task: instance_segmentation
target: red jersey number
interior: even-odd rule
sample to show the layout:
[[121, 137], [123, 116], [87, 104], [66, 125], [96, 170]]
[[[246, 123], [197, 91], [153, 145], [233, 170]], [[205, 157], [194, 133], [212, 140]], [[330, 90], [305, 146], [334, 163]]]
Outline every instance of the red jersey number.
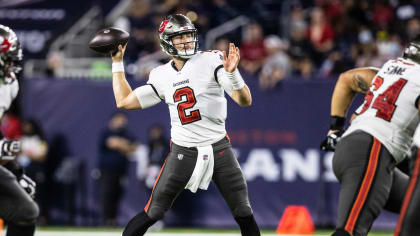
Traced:
[[[174, 102], [178, 102], [181, 101], [183, 102], [181, 102], [177, 105], [178, 115], [182, 124], [184, 125], [192, 123], [196, 121], [201, 120], [201, 116], [199, 110], [197, 109], [190, 112], [190, 115], [187, 115], [185, 110], [191, 108], [196, 104], [196, 100], [194, 92], [190, 87], [182, 87], [184, 88], [177, 89], [175, 92], [173, 96]], [[184, 95], [186, 97], [186, 101], [181, 100]]]
[[[372, 108], [377, 109], [376, 117], [382, 118], [387, 121], [390, 121], [392, 117], [397, 106], [395, 104], [396, 100], [397, 100], [400, 93], [407, 82], [407, 80], [401, 78], [386, 89], [383, 93], [379, 94], [372, 104]], [[374, 94], [369, 90], [365, 97], [365, 103], [361, 112], [359, 113], [361, 114], [369, 108], [372, 101]], [[383, 79], [380, 77], [376, 77], [374, 84], [374, 91], [376, 91], [382, 84]]]

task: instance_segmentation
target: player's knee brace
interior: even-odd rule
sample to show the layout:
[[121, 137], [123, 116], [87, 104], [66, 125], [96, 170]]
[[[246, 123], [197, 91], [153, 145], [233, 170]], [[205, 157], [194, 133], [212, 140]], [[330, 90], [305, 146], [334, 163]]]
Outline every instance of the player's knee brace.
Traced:
[[336, 229], [336, 231], [331, 235], [334, 236], [351, 236], [348, 232], [343, 229]]
[[123, 234], [123, 236], [137, 236], [144, 235], [148, 228], [156, 222], [156, 220], [152, 220], [148, 215], [146, 212], [142, 211], [142, 212], [138, 214], [130, 220], [126, 227], [125, 228]]
[[23, 225], [11, 223], [10, 224], [9, 222], [6, 236], [33, 236], [34, 234], [35, 229], [35, 225], [34, 223], [29, 225]]
[[235, 217], [242, 217], [249, 216], [253, 214], [252, 210], [249, 204], [245, 204], [241, 203], [243, 204], [239, 204], [233, 209], [232, 213], [234, 216]]

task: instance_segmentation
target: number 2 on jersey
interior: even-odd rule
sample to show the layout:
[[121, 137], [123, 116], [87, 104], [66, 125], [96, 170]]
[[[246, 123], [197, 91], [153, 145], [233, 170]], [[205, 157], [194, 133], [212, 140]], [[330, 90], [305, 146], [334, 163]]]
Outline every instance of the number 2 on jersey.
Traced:
[[[382, 118], [387, 121], [390, 121], [395, 110], [397, 106], [396, 107], [395, 103], [401, 91], [407, 82], [407, 80], [401, 78], [395, 82], [376, 98], [372, 105], [372, 108], [377, 109], [376, 117]], [[368, 91], [365, 97], [365, 103], [359, 115], [365, 112], [370, 106], [372, 102], [374, 95], [372, 91]], [[373, 89], [374, 91], [378, 90], [383, 83], [383, 78], [378, 76], [373, 83], [374, 88]]]
[[[196, 104], [196, 100], [194, 92], [190, 87], [182, 87], [184, 88], [177, 89], [174, 94], [173, 96], [174, 100], [174, 102], [176, 102], [182, 101], [177, 106], [178, 114], [180, 120], [183, 125], [195, 122], [196, 121], [201, 120], [201, 116], [199, 110], [197, 109], [190, 112], [190, 115], [187, 115], [185, 110], [191, 108]], [[186, 97], [186, 101], [181, 100], [184, 95]]]

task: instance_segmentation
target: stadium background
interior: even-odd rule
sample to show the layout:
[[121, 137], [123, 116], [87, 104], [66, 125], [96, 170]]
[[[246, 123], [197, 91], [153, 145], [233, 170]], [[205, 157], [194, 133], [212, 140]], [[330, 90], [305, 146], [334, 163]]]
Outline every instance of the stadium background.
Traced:
[[[39, 121], [49, 145], [48, 157], [43, 165], [45, 174], [43, 225], [63, 225], [94, 226], [101, 225], [100, 198], [97, 179], [98, 137], [112, 113], [116, 110], [112, 92], [110, 60], [94, 53], [87, 48], [87, 44], [97, 30], [111, 25], [128, 30], [131, 34], [125, 62], [128, 79], [132, 87], [144, 84], [150, 69], [168, 60], [160, 49], [156, 39], [156, 30], [163, 16], [172, 13], [184, 13], [194, 21], [200, 35], [200, 49], [222, 49], [227, 41], [233, 42], [241, 48], [241, 71], [253, 94], [253, 107], [241, 108], [229, 101], [227, 129], [249, 184], [250, 199], [254, 209], [257, 222], [265, 229], [274, 229], [287, 205], [307, 205], [317, 227], [332, 227], [335, 221], [338, 186], [331, 170], [332, 154], [319, 151], [319, 144], [326, 134], [328, 127], [330, 99], [335, 81], [340, 72], [359, 66], [380, 66], [389, 58], [400, 56], [404, 45], [420, 32], [420, 1], [381, 0], [369, 1], [345, 0], [285, 1], [267, 0], [256, 1], [222, 0], [195, 1], [191, 0], [105, 0], [88, 1], [84, 0], [63, 1], [43, 0], [1, 0], [0, 5], [0, 22], [16, 31], [24, 49], [24, 70], [20, 77], [21, 90], [18, 101], [2, 126], [3, 132], [13, 134], [22, 120], [35, 119]], [[165, 226], [225, 228], [235, 227], [235, 222], [213, 184], [208, 191], [192, 194], [186, 191], [181, 195], [165, 219]], [[121, 226], [145, 206], [148, 195], [140, 178], [144, 169], [136, 160], [147, 154], [140, 152], [132, 157], [117, 224]], [[141, 144], [147, 143], [147, 129], [154, 124], [162, 124], [169, 135], [169, 113], [164, 103], [144, 111], [128, 111], [129, 127]], [[395, 226], [396, 215], [385, 213], [376, 222], [374, 227], [391, 230]], [[66, 178], [59, 178], [64, 168]], [[359, 97], [355, 103], [359, 105], [363, 98]]]

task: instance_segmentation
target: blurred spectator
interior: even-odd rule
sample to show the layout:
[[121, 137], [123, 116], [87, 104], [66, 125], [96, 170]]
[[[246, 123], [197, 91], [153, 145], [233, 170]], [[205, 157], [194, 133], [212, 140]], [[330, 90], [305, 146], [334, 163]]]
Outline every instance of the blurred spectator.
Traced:
[[298, 72], [302, 79], [306, 80], [310, 80], [315, 74], [315, 70], [314, 65], [309, 57], [304, 57], [300, 62], [298, 66], [299, 71]]
[[326, 20], [323, 10], [320, 8], [314, 8], [311, 13], [311, 20], [310, 25], [307, 29], [307, 36], [311, 43], [313, 50], [313, 59], [316, 65], [320, 65], [326, 56], [327, 53], [333, 48], [334, 44], [334, 33], [332, 28]]
[[127, 15], [129, 24], [131, 29], [130, 34], [130, 42], [127, 46], [126, 57], [130, 63], [138, 59], [138, 57], [149, 53], [154, 52], [154, 41], [153, 37], [149, 37], [154, 33], [158, 26], [153, 25], [153, 14], [151, 2], [148, 0], [133, 0], [128, 10]]
[[34, 120], [25, 120], [22, 124], [22, 131], [21, 144], [22, 146], [21, 153], [18, 157], [18, 161], [25, 170], [26, 174], [37, 183], [37, 189], [35, 198], [40, 208], [40, 212], [39, 221], [41, 225], [46, 225], [48, 217], [48, 201], [47, 178], [46, 167], [47, 169], [47, 159], [48, 145], [44, 135], [44, 133], [39, 123]]
[[393, 13], [394, 11], [387, 0], [376, 0], [378, 1], [374, 1], [373, 12], [373, 21], [378, 29], [381, 30], [386, 30], [389, 25], [393, 19]]
[[300, 64], [302, 60], [306, 57], [309, 57], [311, 52], [311, 46], [309, 41], [306, 37], [306, 25], [304, 24], [295, 24], [291, 29], [289, 42], [288, 53], [290, 55], [292, 62], [291, 61], [293, 74], [300, 74]]
[[240, 48], [241, 56], [240, 67], [249, 73], [256, 73], [261, 67], [267, 57], [267, 53], [264, 46], [264, 36], [262, 27], [257, 23], [252, 23], [246, 27]]
[[384, 63], [390, 58], [394, 58], [398, 57], [402, 55], [402, 49], [399, 36], [395, 34], [391, 35], [390, 35], [385, 31], [380, 31], [379, 33], [378, 31], [377, 41], [378, 55], [383, 64]]
[[218, 39], [217, 39], [215, 44], [215, 48], [214, 48], [215, 50], [224, 51], [228, 52], [229, 44], [229, 40], [225, 38], [220, 38]]
[[[244, 27], [242, 39], [240, 68], [249, 73], [254, 74], [259, 73], [268, 54], [263, 45], [264, 33], [275, 34], [283, 32], [282, 36], [290, 43], [287, 53], [290, 57], [292, 74], [300, 76], [304, 70], [307, 75], [314, 74], [324, 76], [332, 76], [338, 73], [343, 69], [357, 65], [374, 66], [381, 64], [385, 55], [393, 55], [420, 32], [420, 20], [416, 17], [419, 10], [418, 4], [407, 1], [399, 1], [379, 0], [371, 1], [349, 0], [318, 0], [314, 1], [292, 1], [287, 12], [288, 17], [281, 18], [277, 26], [253, 23]], [[152, 2], [145, 0], [133, 0], [127, 14], [131, 27], [132, 40], [127, 51], [133, 60], [137, 60], [135, 74], [139, 77], [143, 77], [149, 73], [150, 68], [166, 62], [159, 48], [154, 46], [155, 42], [149, 35], [156, 30], [161, 18], [171, 13], [184, 13], [198, 26], [200, 43], [204, 46], [204, 37], [207, 31], [241, 15], [247, 16], [250, 11], [243, 4], [268, 10], [273, 4], [251, 1], [246, 2], [221, 0], [200, 1], [186, 0], [163, 0]], [[213, 49], [224, 49], [224, 38], [234, 39], [236, 32], [231, 31], [222, 36]], [[262, 19], [270, 16], [259, 13], [252, 16], [260, 22], [277, 22], [271, 19]], [[384, 31], [390, 34], [384, 41], [382, 36]], [[278, 29], [276, 33], [272, 31]]]
[[274, 35], [270, 35], [264, 40], [264, 44], [269, 56], [268, 57], [264, 64], [261, 72], [259, 76], [259, 82], [260, 88], [265, 89], [271, 89], [275, 87], [277, 83], [291, 75], [291, 68], [289, 56], [285, 53], [285, 49], [287, 49], [287, 44], [278, 37]]
[[419, 34], [420, 34], [420, 20], [417, 18], [413, 18], [409, 20], [408, 21], [406, 25], [406, 32], [405, 32], [407, 36], [407, 42], [411, 41], [412, 40]]
[[209, 18], [212, 19], [209, 23], [211, 28], [219, 26], [219, 25], [224, 23], [235, 17], [240, 15], [240, 12], [229, 4], [230, 1], [224, 0], [213, 0], [209, 1], [211, 2], [209, 6], [208, 7], [209, 14]]
[[64, 55], [60, 52], [56, 51], [53, 51], [47, 55], [47, 67], [46, 72], [47, 76], [51, 77], [58, 76], [61, 74], [62, 74], [63, 64]]
[[127, 128], [128, 119], [125, 113], [117, 112], [112, 115], [107, 128], [102, 133], [99, 140], [99, 169], [101, 173], [100, 179], [101, 187], [102, 204], [104, 223], [107, 226], [116, 226], [116, 218], [118, 211], [119, 204], [123, 191], [121, 182], [123, 177], [127, 174], [128, 160], [128, 155], [136, 149], [136, 145], [135, 140]]
[[339, 50], [336, 50], [331, 53], [330, 53], [328, 57], [323, 63], [318, 73], [320, 77], [325, 78], [331, 78], [335, 75], [337, 75], [354, 67], [354, 65], [345, 58]]
[[160, 169], [163, 164], [166, 157], [169, 152], [168, 144], [169, 142], [165, 136], [164, 127], [158, 124], [153, 124], [148, 131], [149, 166], [147, 171], [147, 175], [145, 181], [146, 186], [150, 192], [151, 191]]
[[156, 67], [160, 65], [165, 64], [170, 58], [166, 53], [161, 50], [160, 46], [160, 42], [157, 36], [155, 34], [155, 47], [155, 51], [139, 58], [136, 62], [136, 70], [134, 74], [135, 74], [137, 78], [143, 79], [147, 79], [151, 70]]

